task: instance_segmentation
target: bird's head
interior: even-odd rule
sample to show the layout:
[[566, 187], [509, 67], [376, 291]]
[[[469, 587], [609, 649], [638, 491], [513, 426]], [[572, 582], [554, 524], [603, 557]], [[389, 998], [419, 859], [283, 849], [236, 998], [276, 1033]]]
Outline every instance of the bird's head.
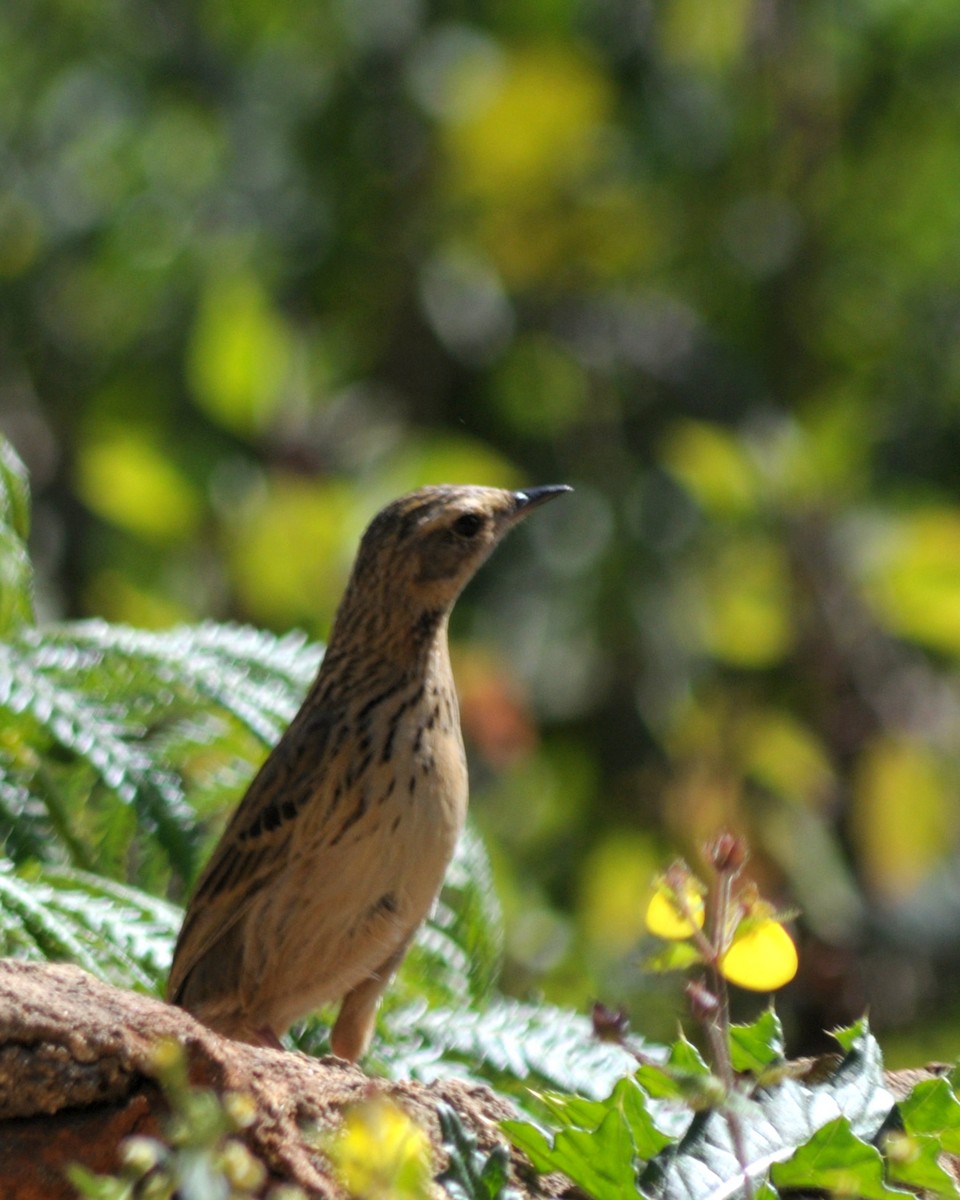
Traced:
[[396, 628], [398, 624], [428, 631], [431, 620], [435, 625], [448, 614], [458, 594], [505, 534], [538, 506], [572, 489], [563, 484], [516, 491], [485, 487], [444, 485], [421, 488], [394, 501], [378, 512], [363, 535], [338, 623], [367, 598], [378, 607], [385, 623]]

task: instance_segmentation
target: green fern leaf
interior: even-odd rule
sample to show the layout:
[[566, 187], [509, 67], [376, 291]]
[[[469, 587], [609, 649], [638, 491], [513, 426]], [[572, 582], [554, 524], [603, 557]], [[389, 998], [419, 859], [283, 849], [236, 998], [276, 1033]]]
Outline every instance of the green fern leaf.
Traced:
[[24, 544], [29, 534], [30, 522], [30, 495], [28, 474], [25, 466], [8, 440], [0, 434], [0, 523], [7, 526]]
[[33, 571], [26, 547], [26, 541], [29, 531], [29, 485], [26, 469], [8, 441], [0, 434], [0, 634], [7, 634], [33, 620]]
[[[140, 881], [164, 887], [154, 848], [160, 847], [171, 871], [188, 881], [195, 875], [199, 838], [196, 810], [213, 811], [236, 797], [263, 756], [293, 716], [318, 665], [322, 651], [297, 634], [281, 638], [247, 628], [209, 624], [157, 633], [93, 621], [20, 630], [0, 651], [0, 704], [8, 739], [7, 755], [0, 763], [8, 794], [0, 796], [0, 836], [17, 862], [33, 856], [119, 872], [126, 860], [137, 862]], [[119, 810], [126, 806], [137, 815], [133, 825]], [[18, 808], [31, 814], [17, 826]], [[140, 848], [131, 856], [133, 838]]]
[[616, 1080], [636, 1069], [636, 1059], [621, 1047], [595, 1039], [589, 1019], [573, 1012], [548, 1005], [535, 1005], [502, 998], [479, 1011], [462, 1008], [432, 1008], [421, 1005], [389, 1013], [383, 1059], [389, 1074], [410, 1074], [426, 1080], [452, 1074], [490, 1082], [522, 1099], [531, 1087], [556, 1089], [598, 1099], [608, 1094]]
[[134, 888], [107, 881], [95, 875], [66, 868], [34, 868], [17, 874], [9, 863], [0, 862], [0, 953], [33, 959], [71, 961], [112, 984], [157, 992], [166, 976], [182, 914], [178, 908]]
[[[139, 816], [168, 854], [173, 865], [185, 874], [192, 872], [195, 849], [192, 813], [184, 798], [182, 785], [174, 772], [155, 762], [100, 700], [79, 690], [72, 690], [44, 676], [12, 644], [0, 645], [0, 708], [14, 721], [23, 714], [33, 724], [33, 749], [47, 755], [68, 755], [81, 762], [89, 764], [105, 788], [123, 804], [135, 806]], [[37, 794], [44, 798], [43, 790], [36, 788]]]

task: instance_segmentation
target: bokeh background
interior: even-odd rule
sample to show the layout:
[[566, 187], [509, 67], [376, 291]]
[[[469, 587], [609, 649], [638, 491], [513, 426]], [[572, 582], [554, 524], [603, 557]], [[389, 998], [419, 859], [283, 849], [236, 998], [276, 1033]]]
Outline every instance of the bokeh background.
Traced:
[[96, 0], [20, 0], [0, 6], [0, 424], [31, 469], [40, 614], [163, 626], [209, 617], [325, 636], [360, 530], [383, 502], [422, 482], [573, 483], [576, 494], [540, 513], [497, 554], [460, 603], [454, 626], [456, 663], [473, 772], [473, 813], [492, 850], [509, 925], [505, 987], [585, 1007], [594, 996], [627, 1004], [642, 1032], [668, 1037], [683, 1006], [674, 984], [642, 975], [642, 907], [652, 873], [723, 826], [750, 836], [753, 874], [769, 897], [798, 907], [803, 970], [780, 1003], [794, 1051], [817, 1048], [824, 1028], [869, 1009], [891, 1062], [956, 1055], [960, 1038], [960, 675], [960, 9], [954, 0], [591, 0]]

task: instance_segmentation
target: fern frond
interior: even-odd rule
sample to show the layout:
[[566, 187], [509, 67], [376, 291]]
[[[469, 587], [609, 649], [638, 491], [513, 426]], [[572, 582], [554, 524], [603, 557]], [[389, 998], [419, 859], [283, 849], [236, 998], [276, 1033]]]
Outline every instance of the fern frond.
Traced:
[[519, 1100], [530, 1087], [554, 1089], [599, 1099], [608, 1094], [616, 1080], [636, 1069], [636, 1060], [620, 1046], [597, 1041], [587, 1017], [548, 1004], [534, 1005], [502, 997], [480, 1011], [460, 1008], [429, 1008], [423, 1004], [389, 1013], [382, 1056], [388, 1072], [399, 1076], [410, 1074], [426, 1080], [453, 1075], [491, 1083], [514, 1093]]
[[[0, 716], [5, 717], [6, 753], [0, 764], [9, 795], [0, 794], [0, 839], [17, 862], [32, 856], [91, 867], [95, 862], [114, 874], [132, 861], [139, 880], [163, 887], [162, 871], [157, 871], [155, 846], [161, 847], [170, 870], [188, 882], [195, 872], [199, 839], [197, 813], [232, 800], [294, 714], [319, 664], [322, 650], [297, 633], [280, 638], [249, 628], [208, 624], [156, 633], [90, 621], [19, 630], [0, 650]], [[131, 857], [122, 837], [135, 840], [141, 849]], [[116, 810], [128, 806], [137, 816], [133, 825]], [[16, 807], [31, 814], [18, 829]], [[105, 861], [101, 851], [112, 844]]]
[[35, 868], [18, 874], [9, 863], [0, 862], [0, 953], [33, 959], [69, 961], [114, 984], [152, 992], [158, 991], [167, 972], [182, 912], [174, 906], [134, 888], [108, 881], [92, 874], [65, 868]]
[[[136, 696], [141, 720], [155, 719], [172, 706], [214, 707], [232, 715], [266, 745], [272, 745], [294, 714], [319, 665], [323, 648], [308, 644], [305, 635], [296, 632], [280, 638], [248, 627], [210, 623], [154, 632], [94, 620], [49, 627], [25, 633], [20, 641], [37, 671], [63, 682], [97, 679], [104, 702], [127, 701]], [[136, 687], [148, 675], [152, 688]]]
[[29, 485], [26, 469], [9, 442], [0, 434], [0, 634], [6, 634], [33, 620], [33, 569], [26, 548], [30, 522], [30, 508]]
[[179, 780], [173, 771], [151, 760], [143, 745], [124, 728], [116, 713], [88, 692], [72, 689], [38, 671], [13, 642], [0, 646], [0, 707], [15, 725], [22, 714], [33, 727], [33, 751], [48, 754], [54, 748], [90, 765], [106, 789], [124, 804], [135, 805], [147, 828], [153, 830], [174, 864], [186, 872], [192, 869], [196, 842], [192, 834], [193, 819]]

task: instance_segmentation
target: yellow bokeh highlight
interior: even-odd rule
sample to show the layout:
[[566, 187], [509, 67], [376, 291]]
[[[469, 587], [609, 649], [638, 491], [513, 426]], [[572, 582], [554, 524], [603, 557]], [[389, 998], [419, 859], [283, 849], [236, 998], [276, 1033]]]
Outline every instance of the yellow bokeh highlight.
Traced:
[[833, 795], [834, 775], [827, 753], [812, 731], [786, 711], [767, 708], [746, 714], [738, 731], [742, 765], [745, 772], [780, 797], [818, 807], [828, 802]]
[[84, 600], [88, 610], [109, 621], [149, 629], [166, 629], [178, 623], [197, 619], [203, 612], [203, 596], [198, 597], [195, 607], [189, 607], [158, 591], [140, 587], [119, 570], [106, 569], [93, 573], [84, 591]]
[[956, 509], [931, 507], [887, 518], [883, 523], [869, 530], [869, 553], [865, 555], [864, 579], [866, 594], [876, 615], [890, 631], [899, 636], [915, 640], [940, 651], [955, 654], [960, 652], [960, 512]]
[[[497, 85], [490, 87], [486, 104], [475, 107], [468, 118], [452, 122], [445, 131], [453, 187], [464, 195], [485, 195], [500, 199], [531, 193], [580, 177], [598, 160], [597, 130], [611, 109], [610, 83], [593, 63], [564, 46], [540, 46], [517, 50], [506, 55]], [[474, 89], [470, 62], [464, 62], [461, 87]]]
[[731, 433], [714, 424], [685, 419], [673, 425], [663, 440], [661, 460], [707, 513], [721, 517], [736, 517], [756, 510], [760, 499], [758, 472], [748, 455], [742, 441]]
[[269, 297], [253, 274], [239, 272], [210, 280], [202, 297], [193, 332], [188, 359], [188, 378], [198, 404], [214, 421], [244, 436], [262, 430], [282, 405], [293, 361], [293, 338], [280, 314], [272, 307]]
[[431, 1195], [431, 1157], [429, 1140], [426, 1134], [400, 1107], [384, 1097], [375, 1097], [348, 1110], [340, 1130], [326, 1141], [325, 1148], [339, 1181], [349, 1195], [360, 1200], [424, 1200]]
[[112, 523], [148, 539], [170, 541], [190, 536], [198, 525], [202, 510], [199, 494], [183, 474], [152, 440], [150, 434], [133, 429], [119, 429], [84, 442], [78, 449], [76, 479], [78, 493], [91, 510]]
[[346, 484], [294, 475], [276, 475], [269, 481], [264, 493], [236, 512], [227, 547], [235, 586], [246, 614], [254, 621], [283, 629], [298, 624], [325, 635], [344, 587], [361, 529], [356, 524], [361, 507], [353, 490]]
[[683, 896], [683, 905], [679, 904], [673, 891], [662, 879], [650, 900], [645, 915], [645, 924], [648, 931], [656, 936], [669, 940], [678, 940], [688, 938], [704, 926], [705, 908], [702, 894], [695, 880], [688, 879]]
[[798, 965], [796, 946], [783, 926], [769, 917], [748, 925], [746, 931], [736, 939], [719, 961], [719, 970], [728, 981], [746, 989], [763, 992], [775, 990], [785, 985], [795, 976]]
[[773, 539], [756, 534], [741, 537], [718, 546], [706, 568], [696, 581], [700, 605], [699, 631], [703, 648], [720, 661], [744, 668], [762, 668], [778, 664], [791, 648], [792, 638], [789, 573], [782, 548]]
[[619, 956], [629, 951], [642, 935], [644, 927], [643, 913], [650, 893], [650, 880], [657, 867], [658, 855], [651, 842], [640, 835], [619, 830], [603, 838], [589, 853], [582, 868], [579, 912], [584, 934], [589, 944], [612, 956]]
[[[649, 270], [670, 240], [661, 227], [670, 210], [654, 200], [648, 184], [625, 178], [617, 163], [616, 141], [607, 130], [614, 104], [611, 82], [588, 55], [568, 46], [543, 44], [503, 49], [494, 72], [485, 54], [478, 66], [468, 54], [454, 73], [452, 86], [475, 99], [466, 104], [453, 103], [443, 134], [445, 192], [451, 209], [450, 226], [495, 268], [508, 290], [554, 278], [635, 279], [638, 268]], [[483, 88], [477, 88], [476, 71], [483, 73]]]
[[699, 0], [667, 0], [659, 6], [660, 40], [667, 58], [703, 70], [721, 72], [727, 70], [741, 58], [752, 35], [755, 16], [753, 0], [725, 0], [721, 3], [703, 3]]
[[929, 873], [932, 866], [942, 858], [947, 848], [954, 844], [957, 822], [953, 784], [947, 779], [944, 766], [933, 751], [919, 742], [885, 737], [876, 739], [863, 752], [855, 780], [851, 831], [866, 880], [874, 893], [893, 898], [906, 894]]

